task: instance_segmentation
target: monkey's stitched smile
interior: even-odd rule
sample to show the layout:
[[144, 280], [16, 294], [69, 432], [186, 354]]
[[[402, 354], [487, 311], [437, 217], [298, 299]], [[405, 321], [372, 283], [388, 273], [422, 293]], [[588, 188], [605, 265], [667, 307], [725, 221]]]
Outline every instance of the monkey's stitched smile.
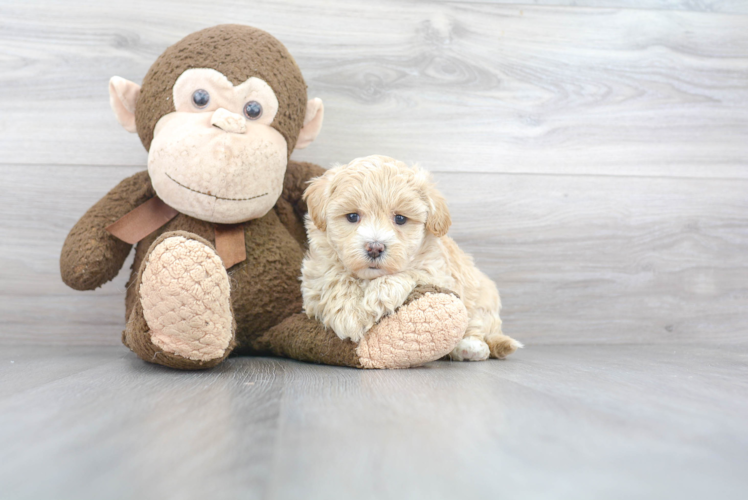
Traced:
[[262, 194], [246, 198], [232, 198], [222, 197], [208, 193], [202, 192], [194, 189], [181, 183], [173, 178], [167, 173], [165, 171], [165, 175], [171, 180], [178, 185], [193, 192], [218, 199], [222, 200], [233, 201], [246, 201], [262, 197], [268, 195], [267, 192]]

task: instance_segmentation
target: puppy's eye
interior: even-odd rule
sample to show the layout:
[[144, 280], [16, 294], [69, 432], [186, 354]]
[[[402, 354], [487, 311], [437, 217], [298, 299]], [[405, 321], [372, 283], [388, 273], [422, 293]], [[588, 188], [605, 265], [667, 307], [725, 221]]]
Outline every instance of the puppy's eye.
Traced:
[[192, 100], [195, 106], [199, 108], [204, 108], [208, 104], [210, 100], [210, 96], [207, 90], [199, 89], [194, 92], [192, 96]]
[[398, 225], [402, 225], [406, 223], [407, 219], [407, 217], [400, 215], [395, 215], [395, 223]]
[[351, 213], [346, 215], [347, 220], [352, 223], [357, 223], [360, 219], [360, 218], [359, 214], [355, 213]]
[[255, 120], [259, 118], [262, 114], [262, 108], [261, 104], [256, 101], [250, 101], [245, 104], [244, 108], [244, 112], [245, 116], [251, 120]]

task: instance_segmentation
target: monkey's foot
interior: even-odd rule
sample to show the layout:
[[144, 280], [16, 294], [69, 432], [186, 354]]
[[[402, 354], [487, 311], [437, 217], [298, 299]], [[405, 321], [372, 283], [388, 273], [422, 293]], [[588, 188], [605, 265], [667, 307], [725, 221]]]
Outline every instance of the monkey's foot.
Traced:
[[253, 344], [252, 349], [255, 353], [267, 353], [310, 362], [358, 368], [408, 368], [439, 359], [450, 352], [465, 334], [468, 321], [466, 309], [461, 301], [452, 293], [435, 287], [419, 286], [410, 295], [404, 305], [373, 327], [358, 344], [348, 339], [342, 340], [331, 329], [327, 329], [322, 323], [303, 314], [292, 315], [260, 336]]
[[227, 273], [218, 255], [208, 244], [187, 233], [169, 233], [155, 242], [151, 248], [143, 266], [139, 283], [139, 301], [132, 313], [125, 334], [125, 343], [145, 360], [177, 368], [191, 369], [215, 366], [227, 356], [233, 346], [234, 324], [230, 300], [230, 287]]
[[417, 287], [405, 303], [393, 314], [384, 318], [367, 333], [356, 349], [360, 365], [364, 368], [404, 368], [416, 366], [439, 359], [451, 352], [464, 335], [468, 324], [467, 310], [461, 300], [452, 294], [433, 287]]

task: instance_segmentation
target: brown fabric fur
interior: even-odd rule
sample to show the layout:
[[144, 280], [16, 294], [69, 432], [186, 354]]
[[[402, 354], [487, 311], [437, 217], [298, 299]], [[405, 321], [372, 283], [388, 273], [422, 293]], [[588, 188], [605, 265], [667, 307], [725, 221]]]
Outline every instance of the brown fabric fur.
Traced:
[[186, 70], [196, 68], [212, 68], [224, 74], [234, 86], [256, 76], [264, 81], [275, 91], [279, 106], [277, 115], [272, 125], [286, 139], [289, 157], [294, 148], [305, 116], [307, 100], [306, 86], [298, 65], [283, 44], [267, 32], [249, 26], [228, 24], [208, 28], [191, 34], [168, 48], [153, 64], [144, 78], [135, 111], [137, 131], [147, 151], [152, 143], [154, 126], [162, 116], [175, 111], [173, 100], [173, 86], [179, 76]]
[[407, 298], [402, 306], [405, 306], [416, 300], [420, 299], [428, 294], [433, 294], [437, 293], [450, 294], [458, 298], [460, 298], [458, 294], [450, 290], [445, 289], [434, 285], [420, 285], [415, 288]]
[[303, 198], [303, 194], [310, 180], [323, 174], [326, 170], [317, 165], [306, 162], [290, 162], [284, 180], [284, 187], [282, 195], [275, 207], [278, 217], [291, 234], [305, 250], [308, 246], [306, 231], [304, 224], [304, 217], [307, 211], [307, 205]]
[[111, 280], [117, 275], [130, 252], [132, 245], [126, 243], [108, 233], [105, 228], [155, 195], [147, 171], [142, 171], [122, 181], [103, 198], [87, 211], [70, 231], [63, 245], [60, 260], [61, 275], [64, 282], [74, 290], [92, 290]]
[[303, 223], [299, 218], [293, 205], [283, 198], [279, 198], [274, 209], [280, 221], [298, 243], [302, 249], [306, 250], [308, 247], [308, 243], [305, 228]]
[[257, 338], [247, 351], [241, 347], [236, 350], [237, 353], [250, 352], [261, 354], [271, 354], [303, 361], [339, 366], [362, 368], [357, 351], [357, 344], [348, 339], [342, 340], [331, 330], [325, 328], [320, 322], [311, 319], [305, 314], [298, 313], [289, 317]]

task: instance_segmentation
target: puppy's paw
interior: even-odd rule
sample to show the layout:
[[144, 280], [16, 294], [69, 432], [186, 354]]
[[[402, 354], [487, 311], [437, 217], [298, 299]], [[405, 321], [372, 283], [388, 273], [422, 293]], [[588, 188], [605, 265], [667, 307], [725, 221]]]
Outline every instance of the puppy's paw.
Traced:
[[363, 338], [366, 333], [374, 324], [374, 319], [361, 310], [350, 307], [344, 307], [334, 316], [330, 319], [322, 322], [329, 328], [332, 329], [339, 338], [343, 340], [349, 339], [357, 343]]
[[364, 327], [351, 325], [346, 327], [338, 325], [332, 328], [332, 329], [338, 337], [342, 340], [350, 339], [352, 341], [358, 343], [364, 336], [367, 330]]
[[461, 340], [449, 355], [450, 359], [457, 361], [483, 361], [489, 358], [490, 354], [489, 345], [481, 339], [474, 337], [466, 337]]
[[391, 276], [385, 276], [369, 281], [364, 291], [364, 298], [363, 303], [366, 309], [372, 313], [375, 322], [377, 322], [386, 315], [394, 313], [400, 307], [401, 307], [417, 285], [416, 281], [409, 277], [409, 273], [401, 273]]
[[513, 353], [518, 349], [524, 347], [522, 343], [506, 335], [497, 335], [486, 338], [486, 342], [490, 350], [490, 358], [503, 359], [507, 356]]

